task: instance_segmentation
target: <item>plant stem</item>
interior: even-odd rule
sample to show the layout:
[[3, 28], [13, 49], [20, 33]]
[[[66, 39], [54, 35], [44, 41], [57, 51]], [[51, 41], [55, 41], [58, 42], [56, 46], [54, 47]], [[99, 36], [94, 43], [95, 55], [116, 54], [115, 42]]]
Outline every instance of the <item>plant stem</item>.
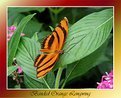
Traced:
[[58, 70], [55, 82], [55, 88], [59, 88], [59, 84], [61, 76], [63, 69], [61, 66]]
[[42, 78], [48, 88], [49, 90], [50, 88], [50, 87], [44, 78]]

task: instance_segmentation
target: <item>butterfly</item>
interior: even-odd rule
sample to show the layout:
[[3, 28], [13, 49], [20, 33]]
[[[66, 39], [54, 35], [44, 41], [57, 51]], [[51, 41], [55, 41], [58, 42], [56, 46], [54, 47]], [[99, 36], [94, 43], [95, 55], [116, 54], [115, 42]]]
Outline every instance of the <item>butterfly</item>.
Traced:
[[47, 73], [51, 71], [58, 59], [60, 54], [62, 54], [65, 52], [62, 49], [68, 33], [68, 20], [65, 16], [60, 22], [59, 24], [52, 32], [47, 38], [45, 38], [42, 44], [40, 51], [44, 53], [38, 55], [35, 60], [34, 62], [34, 66], [36, 67], [37, 74], [37, 78], [41, 78], [45, 76]]

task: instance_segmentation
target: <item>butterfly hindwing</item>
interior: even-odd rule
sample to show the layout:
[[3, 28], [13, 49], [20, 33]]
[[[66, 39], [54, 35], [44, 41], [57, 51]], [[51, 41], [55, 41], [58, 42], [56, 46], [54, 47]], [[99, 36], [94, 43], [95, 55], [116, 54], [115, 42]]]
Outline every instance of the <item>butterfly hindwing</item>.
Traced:
[[49, 54], [41, 54], [39, 58], [38, 57], [38, 61], [36, 61], [35, 66], [37, 66], [37, 78], [45, 76], [54, 66], [54, 65], [56, 62], [59, 56], [59, 54], [56, 54], [53, 53]]

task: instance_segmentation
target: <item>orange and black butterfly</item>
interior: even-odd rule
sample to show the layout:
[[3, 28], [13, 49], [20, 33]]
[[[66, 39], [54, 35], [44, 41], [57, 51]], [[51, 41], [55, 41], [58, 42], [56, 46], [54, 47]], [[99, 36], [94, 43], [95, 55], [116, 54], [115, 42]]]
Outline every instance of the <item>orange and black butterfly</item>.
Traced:
[[63, 20], [61, 20], [61, 22], [59, 24], [48, 37], [44, 40], [41, 48], [43, 49], [39, 50], [44, 53], [39, 55], [38, 55], [36, 59], [35, 58], [34, 66], [37, 67], [37, 78], [39, 78], [43, 77], [53, 68], [59, 57], [59, 55], [63, 53], [63, 50], [62, 49], [68, 33], [68, 20], [65, 16]]

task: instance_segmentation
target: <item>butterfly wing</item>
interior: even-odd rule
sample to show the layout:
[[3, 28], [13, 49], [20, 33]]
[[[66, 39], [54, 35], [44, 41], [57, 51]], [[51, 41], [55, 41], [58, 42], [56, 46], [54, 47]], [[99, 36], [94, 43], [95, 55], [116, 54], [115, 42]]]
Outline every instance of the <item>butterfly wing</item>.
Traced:
[[40, 78], [45, 76], [54, 66], [54, 65], [58, 59], [60, 53], [54, 52], [57, 50], [61, 50], [62, 48], [68, 33], [68, 21], [66, 17], [64, 17], [63, 21], [62, 19], [59, 25], [54, 29], [51, 35], [50, 35], [44, 40], [41, 48], [43, 48], [39, 51], [43, 52], [47, 52], [49, 54], [42, 54], [37, 57], [34, 64], [35, 66], [36, 68], [37, 66], [37, 78]]
[[56, 62], [59, 56], [59, 54], [49, 53], [51, 54], [43, 54], [39, 55], [35, 61], [35, 65], [37, 68], [37, 78], [40, 78], [45, 76], [54, 66], [54, 65]]
[[43, 48], [39, 51], [44, 52], [53, 52], [57, 50], [61, 50], [62, 48], [68, 33], [68, 20], [65, 16], [63, 20], [62, 19], [58, 26], [54, 29], [51, 35], [50, 35], [44, 40], [41, 48]]

